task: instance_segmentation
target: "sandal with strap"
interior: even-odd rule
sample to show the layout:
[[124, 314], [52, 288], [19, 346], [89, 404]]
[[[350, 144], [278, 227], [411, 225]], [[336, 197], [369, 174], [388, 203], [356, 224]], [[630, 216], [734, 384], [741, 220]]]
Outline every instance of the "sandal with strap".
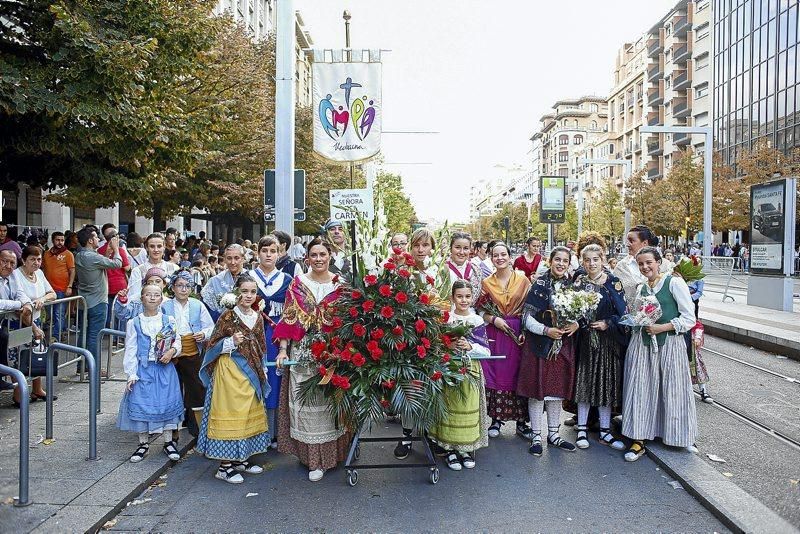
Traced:
[[135, 463], [142, 461], [149, 449], [149, 443], [145, 443], [139, 445], [135, 452], [130, 456], [130, 462]]
[[462, 465], [457, 454], [454, 452], [449, 452], [446, 458], [447, 465], [451, 470], [458, 471], [462, 470]]
[[541, 432], [533, 432], [533, 435], [529, 449], [529, 453], [535, 456], [541, 456], [543, 452], [542, 441], [541, 436]]
[[616, 439], [609, 428], [600, 428], [598, 443], [609, 446], [613, 449], [618, 450], [623, 450], [625, 447], [624, 443], [620, 440]]
[[548, 437], [547, 439], [548, 445], [557, 447], [562, 450], [569, 452], [573, 452], [576, 450], [576, 446], [570, 442], [563, 439], [558, 433], [560, 425], [555, 427], [548, 427]]
[[504, 422], [496, 419], [494, 419], [488, 429], [488, 436], [491, 438], [495, 438], [499, 436], [501, 427], [504, 425]]
[[224, 466], [221, 465], [215, 474], [215, 478], [222, 480], [226, 482], [234, 484], [238, 484], [244, 482], [244, 478], [230, 465]]
[[575, 446], [581, 449], [586, 449], [590, 446], [587, 433], [587, 425], [576, 425], [577, 435]]
[[462, 466], [467, 469], [471, 469], [475, 467], [476, 463], [473, 457], [468, 453], [460, 453], [460, 458]]
[[533, 436], [533, 432], [531, 428], [527, 423], [518, 421], [516, 424], [516, 434], [526, 440], [531, 440]]
[[164, 452], [168, 457], [171, 461], [176, 461], [180, 460], [180, 455], [178, 450], [174, 441], [169, 441], [164, 444], [163, 448]]
[[643, 441], [639, 441], [637, 440], [632, 443], [628, 449], [624, 456], [625, 461], [633, 462], [639, 459], [646, 451]]
[[250, 463], [249, 461], [243, 461], [241, 462], [232, 462], [232, 465], [235, 470], [239, 472], [245, 472], [249, 474], [259, 474], [263, 473], [264, 469], [259, 465]]

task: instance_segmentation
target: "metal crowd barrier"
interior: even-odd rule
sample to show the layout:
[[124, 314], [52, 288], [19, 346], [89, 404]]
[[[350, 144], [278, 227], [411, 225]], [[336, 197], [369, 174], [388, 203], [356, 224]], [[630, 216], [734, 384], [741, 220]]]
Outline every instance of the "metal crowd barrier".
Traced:
[[[11, 375], [16, 379], [19, 389], [21, 397], [19, 411], [20, 415], [19, 444], [19, 495], [14, 501], [14, 506], [23, 507], [32, 504], [29, 498], [29, 428], [30, 424], [29, 409], [30, 398], [26, 378], [22, 372], [16, 369], [0, 364], [0, 373]], [[52, 397], [48, 394], [48, 403]]]
[[734, 297], [728, 294], [734, 269], [735, 262], [733, 257], [707, 256], [702, 256], [701, 259], [703, 266], [703, 270], [707, 275], [716, 274], [720, 274], [726, 277], [722, 300], [724, 303], [729, 298], [731, 302], [736, 301]]
[[[103, 328], [98, 332], [97, 349], [98, 360], [100, 360], [102, 352], [103, 340], [106, 335], [109, 335], [109, 340], [106, 364], [106, 381], [111, 380], [110, 376], [111, 360], [112, 356], [124, 350], [124, 344], [122, 350], [115, 350], [113, 340], [121, 338], [124, 340], [126, 333], [125, 331], [108, 328]], [[98, 374], [97, 387], [97, 407], [98, 413], [100, 413], [101, 407], [100, 398], [101, 400], [101, 393], [100, 386], [101, 382], [99, 374], [100, 370], [99, 365], [97, 369]]]
[[88, 460], [97, 460], [97, 425], [96, 416], [99, 410], [99, 371], [92, 353], [86, 349], [61, 343], [54, 343], [49, 348], [47, 355], [47, 363], [46, 386], [48, 393], [46, 403], [46, 439], [53, 439], [53, 401], [52, 397], [54, 372], [54, 359], [56, 350], [80, 355], [78, 359], [82, 358], [88, 368], [89, 380], [89, 454]]
[[[86, 302], [83, 296], [77, 295], [54, 300], [46, 303], [43, 308], [46, 313], [46, 319], [41, 328], [45, 333], [45, 338], [49, 344], [51, 340], [73, 346], [86, 347], [87, 323], [87, 313]], [[65, 305], [64, 319], [59, 336], [56, 340], [53, 334], [55, 324], [55, 310], [58, 305]], [[80, 361], [82, 357], [78, 357], [71, 360], [59, 363], [58, 368], [62, 368]], [[85, 381], [85, 369], [80, 365], [79, 376], [80, 381]]]

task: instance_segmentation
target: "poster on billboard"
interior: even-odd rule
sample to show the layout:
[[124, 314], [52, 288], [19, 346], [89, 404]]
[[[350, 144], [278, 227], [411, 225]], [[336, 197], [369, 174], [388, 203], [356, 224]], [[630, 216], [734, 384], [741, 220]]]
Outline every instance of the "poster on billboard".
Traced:
[[365, 161], [379, 154], [381, 147], [382, 119], [382, 97], [381, 93], [382, 67], [380, 62], [361, 63], [357, 62], [314, 62], [313, 67], [313, 146], [316, 153], [329, 160], [340, 162], [352, 162]]
[[784, 255], [787, 197], [787, 180], [783, 179], [776, 181], [751, 186], [750, 197], [750, 231], [751, 235], [750, 262], [751, 272], [758, 274], [783, 274], [785, 260]]
[[542, 223], [563, 223], [565, 219], [566, 184], [565, 177], [561, 176], [542, 176], [540, 179], [540, 200], [539, 221]]

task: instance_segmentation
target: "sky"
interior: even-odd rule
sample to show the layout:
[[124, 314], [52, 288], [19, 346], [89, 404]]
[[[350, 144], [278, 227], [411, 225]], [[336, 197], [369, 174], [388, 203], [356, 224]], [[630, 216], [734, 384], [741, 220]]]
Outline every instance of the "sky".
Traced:
[[[300, 11], [316, 48], [343, 48], [345, 35], [342, 13], [346, 9], [351, 12], [350, 30], [352, 47], [391, 50], [383, 53], [383, 109], [382, 168], [401, 175], [406, 193], [411, 199], [421, 220], [469, 221], [469, 186], [488, 175], [495, 164], [530, 166], [530, 138], [539, 126], [539, 120], [556, 100], [587, 95], [607, 96], [612, 86], [615, 58], [623, 43], [635, 41], [667, 13], [677, 0], [425, 0], [295, 0], [295, 9]], [[436, 133], [392, 133], [388, 132], [432, 132]]]

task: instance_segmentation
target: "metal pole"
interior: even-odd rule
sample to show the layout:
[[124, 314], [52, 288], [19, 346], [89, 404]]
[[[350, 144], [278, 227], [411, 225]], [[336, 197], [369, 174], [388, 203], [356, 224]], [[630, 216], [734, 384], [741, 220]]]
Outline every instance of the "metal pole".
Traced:
[[[703, 256], [711, 256], [712, 226], [712, 187], [712, 178], [713, 138], [711, 130], [709, 128], [705, 135], [704, 158], [704, 199], [703, 204], [704, 208], [703, 223], [703, 231], [704, 235], [703, 246]], [[687, 242], [689, 238], [687, 230]]]
[[[627, 250], [627, 240], [626, 238], [631, 226], [631, 211], [629, 207], [625, 207], [624, 214], [624, 232], [622, 237], [623, 245]], [[632, 162], [627, 162], [624, 166], [624, 175], [623, 198], [624, 203], [624, 197], [625, 189], [632, 175]]]
[[46, 431], [45, 435], [46, 439], [53, 439], [53, 395], [49, 393], [54, 391], [54, 362], [53, 360], [55, 353], [52, 346], [48, 347], [48, 352], [46, 362], [46, 390], [48, 393], [46, 400]]
[[51, 351], [59, 350], [76, 354], [83, 356], [86, 365], [88, 369], [90, 383], [89, 388], [89, 456], [86, 460], [98, 460], [97, 453], [97, 423], [98, 397], [99, 385], [97, 384], [99, 373], [96, 373], [96, 366], [94, 356], [86, 349], [68, 345], [61, 343], [55, 343], [50, 346]]
[[30, 399], [27, 382], [23, 373], [16, 369], [0, 364], [0, 373], [9, 374], [15, 378], [20, 391], [21, 396], [19, 414], [20, 412], [20, 423], [19, 438], [20, 442], [19, 455], [19, 496], [14, 502], [15, 507], [23, 507], [32, 504], [29, 499], [29, 451], [30, 447], [29, 442], [29, 405]]
[[577, 230], [578, 238], [582, 234], [583, 226], [583, 208], [584, 204], [583, 193], [583, 181], [582, 177], [578, 177], [578, 184], [577, 221]]
[[293, 0], [277, 0], [276, 76], [275, 153], [276, 187], [275, 228], [294, 235], [294, 194], [295, 112], [294, 108], [295, 94], [295, 13]]
[[[351, 264], [352, 278], [354, 281], [357, 275], [356, 262], [356, 221], [351, 221], [349, 227], [351, 238]], [[350, 23], [351, 15], [349, 11], [345, 10], [343, 13], [343, 18], [345, 22], [345, 45], [347, 49], [347, 61], [352, 62], [352, 52], [350, 49]], [[350, 176], [350, 189], [354, 189], [354, 178], [355, 166], [352, 162], [349, 164]]]
[[[97, 367], [98, 371], [97, 390], [97, 413], [101, 413], [101, 382], [99, 378], [100, 368], [100, 363], [102, 360], [102, 348], [103, 338], [107, 333], [109, 336], [109, 342], [111, 345], [111, 338], [115, 336], [124, 338], [127, 334], [123, 331], [110, 328], [103, 328], [98, 333], [96, 352], [97, 356]], [[107, 371], [107, 376], [110, 376], [110, 367]], [[109, 351], [111, 351], [111, 347], [109, 347]]]

